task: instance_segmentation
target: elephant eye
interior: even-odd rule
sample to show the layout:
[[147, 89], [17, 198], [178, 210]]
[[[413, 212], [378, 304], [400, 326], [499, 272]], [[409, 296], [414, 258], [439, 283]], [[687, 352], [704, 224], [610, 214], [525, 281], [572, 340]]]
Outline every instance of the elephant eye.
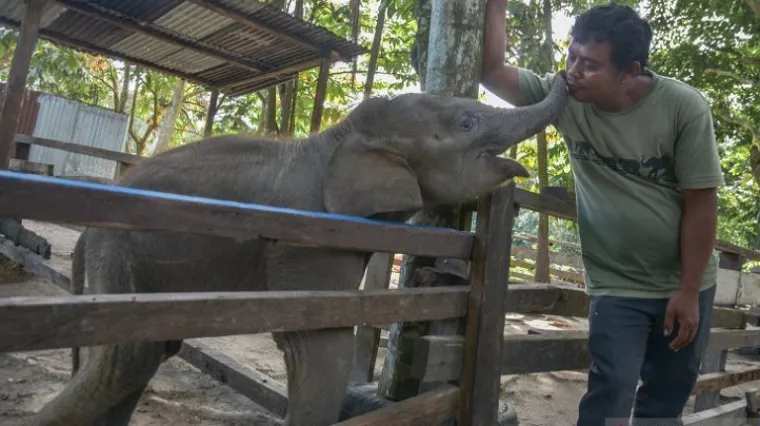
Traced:
[[475, 126], [477, 122], [476, 118], [471, 116], [470, 116], [463, 118], [465, 119], [461, 121], [460, 125], [460, 129], [464, 131], [468, 131], [472, 130]]

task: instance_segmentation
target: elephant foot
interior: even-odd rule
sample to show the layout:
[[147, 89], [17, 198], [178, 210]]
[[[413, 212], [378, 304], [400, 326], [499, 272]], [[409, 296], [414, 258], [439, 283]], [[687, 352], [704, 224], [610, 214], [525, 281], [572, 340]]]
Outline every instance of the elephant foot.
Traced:
[[391, 405], [393, 402], [376, 395], [378, 383], [367, 383], [349, 386], [340, 412], [340, 421], [342, 421], [359, 416], [384, 407]]
[[519, 426], [519, 422], [517, 414], [510, 404], [507, 403], [507, 401], [499, 400], [499, 411], [497, 420], [498, 426]]
[[[349, 386], [347, 390], [341, 411], [339, 421], [343, 421], [392, 405], [394, 402], [381, 397], [377, 396], [378, 382], [373, 382]], [[498, 426], [519, 426], [519, 420], [516, 412], [507, 401], [499, 400]], [[454, 426], [454, 419], [441, 423], [439, 426]]]

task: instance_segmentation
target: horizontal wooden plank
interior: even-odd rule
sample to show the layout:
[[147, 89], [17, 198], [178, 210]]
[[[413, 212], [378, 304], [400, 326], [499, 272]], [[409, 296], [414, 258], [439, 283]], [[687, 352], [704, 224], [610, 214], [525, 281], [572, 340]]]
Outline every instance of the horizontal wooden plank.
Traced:
[[588, 332], [571, 330], [543, 335], [513, 335], [505, 336], [502, 360], [502, 375], [525, 374], [540, 372], [571, 370], [581, 370], [587, 368], [590, 360], [587, 348]]
[[568, 220], [575, 221], [577, 216], [575, 205], [572, 203], [564, 201], [555, 197], [542, 195], [537, 193], [521, 189], [517, 189], [515, 195], [516, 203], [522, 208], [550, 215]]
[[[537, 313], [563, 316], [588, 317], [589, 297], [582, 288], [550, 284], [539, 284], [529, 283], [527, 284], [509, 284], [507, 296], [505, 302], [505, 312], [516, 313]], [[716, 306], [713, 310], [713, 328], [722, 328], [741, 329], [745, 328], [749, 318], [745, 312], [737, 309]]]
[[67, 223], [123, 230], [166, 231], [218, 236], [240, 240], [261, 238], [299, 245], [378, 252], [405, 253], [416, 255], [436, 257], [470, 258], [475, 234], [451, 229], [373, 220], [358, 217], [290, 209], [130, 188], [96, 183], [17, 173], [0, 170], [0, 216], [26, 218], [57, 223]]
[[396, 321], [426, 321], [462, 317], [466, 314], [469, 286], [416, 288], [391, 290], [343, 291], [223, 292], [191, 293], [115, 294], [49, 297], [22, 297], [0, 298], [0, 352], [48, 349], [142, 341], [152, 341], [271, 332], [387, 324]]
[[233, 389], [270, 411], [282, 417], [285, 415], [288, 403], [287, 390], [281, 383], [225, 355], [221, 352], [195, 339], [190, 339], [184, 341], [178, 356], [214, 379], [229, 386]]
[[751, 367], [737, 371], [727, 372], [706, 373], [701, 375], [698, 382], [694, 393], [697, 394], [714, 391], [718, 391], [722, 389], [757, 380], [760, 380], [760, 368]]
[[683, 426], [742, 426], [746, 424], [746, 409], [747, 405], [745, 400], [740, 400], [695, 413], [684, 415], [681, 419]]
[[[502, 362], [501, 375], [524, 374], [553, 371], [580, 370], [587, 369], [590, 361], [587, 346], [588, 332], [584, 330], [564, 330], [545, 334], [505, 335]], [[415, 353], [425, 354], [424, 358], [417, 361], [412, 368], [413, 377], [427, 381], [445, 381], [458, 379], [461, 373], [463, 350], [464, 352], [462, 336], [423, 336], [417, 343]], [[717, 350], [760, 345], [760, 330], [747, 330], [713, 329], [708, 346], [708, 352]], [[751, 380], [753, 373], [744, 373], [731, 378], [719, 378], [708, 376], [709, 380], [705, 386], [713, 386], [717, 383], [729, 383], [733, 380], [743, 383]]]
[[745, 346], [760, 346], [760, 330], [746, 330], [718, 329], [712, 329], [706, 352], [716, 351], [726, 349], [733, 349]]
[[[577, 221], [577, 211], [574, 203], [562, 200], [556, 197], [543, 195], [533, 192], [521, 189], [517, 189], [515, 195], [516, 203], [521, 207], [534, 211], [547, 214], [556, 217], [573, 221]], [[720, 240], [716, 242], [716, 249], [720, 251], [738, 254], [748, 260], [760, 260], [760, 251], [752, 250], [728, 242]]]
[[128, 164], [136, 164], [144, 158], [140, 156], [86, 145], [71, 143], [46, 138], [42, 138], [24, 134], [16, 134], [15, 139], [16, 143], [34, 145], [57, 149], [68, 152], [86, 155], [115, 161]]
[[719, 241], [716, 243], [716, 247], [719, 251], [736, 254], [747, 260], [760, 260], [760, 252], [739, 246], [729, 242], [723, 241]]
[[507, 289], [508, 291], [505, 300], [505, 312], [510, 313], [545, 313], [553, 311], [556, 307], [560, 300], [560, 288], [554, 285], [546, 284], [541, 284], [527, 283], [525, 284], [509, 284]]
[[16, 246], [12, 241], [0, 236], [0, 253], [16, 263], [22, 266], [30, 272], [46, 279], [66, 291], [70, 291], [70, 281], [69, 277], [56, 270], [50, 265], [50, 261], [43, 258], [38, 254], [24, 247]]
[[15, 172], [28, 173], [43, 175], [53, 175], [54, 167], [52, 164], [39, 163], [21, 159], [11, 158], [9, 161], [9, 165], [8, 169]]
[[450, 385], [444, 385], [440, 387], [371, 412], [367, 414], [337, 423], [333, 426], [384, 426], [389, 425], [402, 426], [438, 425], [449, 419], [453, 419], [458, 409], [460, 398], [460, 389]]

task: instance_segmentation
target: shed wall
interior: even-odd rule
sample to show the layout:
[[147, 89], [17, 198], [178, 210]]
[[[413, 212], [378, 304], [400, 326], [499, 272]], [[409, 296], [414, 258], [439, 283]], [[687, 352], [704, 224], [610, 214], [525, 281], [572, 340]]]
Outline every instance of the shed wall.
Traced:
[[[128, 115], [52, 95], [43, 94], [39, 98], [39, 110], [33, 132], [33, 136], [78, 144], [120, 152], [124, 152], [129, 120]], [[31, 146], [29, 160], [53, 165], [55, 176], [79, 175], [107, 178], [115, 178], [118, 165], [115, 161], [38, 146]]]

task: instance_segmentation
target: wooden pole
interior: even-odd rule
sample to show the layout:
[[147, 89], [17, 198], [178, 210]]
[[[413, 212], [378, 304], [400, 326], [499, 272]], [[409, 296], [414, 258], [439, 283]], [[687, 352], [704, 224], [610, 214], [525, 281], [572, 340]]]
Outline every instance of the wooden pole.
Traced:
[[505, 187], [498, 189], [490, 196], [479, 200], [478, 215], [471, 273], [471, 292], [466, 320], [466, 336], [461, 385], [461, 399], [458, 426], [496, 425], [499, 411], [500, 383], [502, 367], [502, 353], [505, 323], [504, 316], [510, 266], [510, 258], [515, 211], [515, 185], [513, 181]]
[[11, 156], [14, 149], [14, 139], [24, 96], [31, 58], [36, 45], [42, 13], [48, 0], [26, 0], [26, 12], [20, 27], [18, 41], [11, 64], [7, 86], [2, 106], [0, 108], [0, 169], [8, 169]]
[[315, 97], [311, 123], [311, 133], [319, 132], [322, 119], [324, 104], [326, 96], [326, 88], [329, 75], [330, 63], [330, 59], [324, 58], [320, 66], [320, 69]]
[[[539, 213], [537, 252], [534, 274], [534, 281], [537, 283], [550, 283], [549, 234], [549, 215], [543, 212]], [[537, 135], [537, 143], [538, 171], [539, 187], [542, 189], [548, 187], [548, 169], [547, 136], [545, 130]]]

